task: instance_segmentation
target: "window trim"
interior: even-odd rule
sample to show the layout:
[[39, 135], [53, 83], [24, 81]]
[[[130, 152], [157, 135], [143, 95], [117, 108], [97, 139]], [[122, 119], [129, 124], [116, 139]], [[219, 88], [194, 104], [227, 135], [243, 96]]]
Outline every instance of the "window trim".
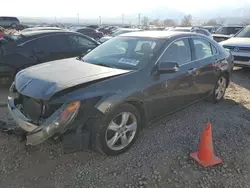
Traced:
[[167, 50], [170, 46], [171, 45], [175, 42], [179, 40], [186, 39], [188, 39], [190, 47], [191, 57], [191, 61], [188, 62], [181, 65], [179, 65], [179, 67], [189, 64], [195, 61], [193, 58], [193, 54], [192, 45], [190, 44], [190, 40], [192, 36], [188, 36], [190, 37], [181, 37], [174, 40], [169, 44], [168, 44], [164, 50], [161, 54], [157, 59], [154, 65], [157, 66], [155, 65], [159, 64], [160, 60], [161, 59], [163, 55]]
[[212, 53], [213, 53], [211, 46], [211, 45], [216, 49], [217, 53], [215, 54], [211, 54], [213, 55], [211, 56], [198, 59], [193, 60], [196, 61], [197, 61], [209, 58], [219, 54], [219, 50], [208, 40], [205, 38], [204, 38], [197, 36], [192, 36], [191, 39], [193, 44], [193, 48], [195, 48], [194, 41], [194, 39], [201, 39], [207, 41], [210, 45], [209, 44]]

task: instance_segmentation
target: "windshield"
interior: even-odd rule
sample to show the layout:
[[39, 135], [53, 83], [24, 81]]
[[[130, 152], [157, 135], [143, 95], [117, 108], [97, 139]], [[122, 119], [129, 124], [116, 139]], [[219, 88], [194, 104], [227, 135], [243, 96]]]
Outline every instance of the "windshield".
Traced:
[[219, 28], [216, 32], [216, 34], [228, 35], [235, 34], [243, 28], [241, 27], [223, 27]]
[[131, 32], [133, 31], [127, 30], [119, 30], [111, 34], [113, 37], [126, 33]]
[[94, 64], [100, 64], [105, 66], [118, 68], [120, 69], [135, 70], [144, 67], [161, 48], [165, 41], [164, 39], [145, 38], [137, 37], [116, 37], [110, 40], [109, 40], [93, 50], [82, 58], [83, 61]]
[[243, 37], [250, 38], [250, 27], [246, 27], [243, 29], [238, 33], [236, 33], [238, 34], [234, 36], [237, 37]]

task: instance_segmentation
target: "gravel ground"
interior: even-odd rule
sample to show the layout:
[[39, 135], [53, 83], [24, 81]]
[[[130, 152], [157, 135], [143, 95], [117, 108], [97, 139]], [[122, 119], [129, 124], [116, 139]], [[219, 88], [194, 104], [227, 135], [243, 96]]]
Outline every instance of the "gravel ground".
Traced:
[[[231, 85], [228, 89], [224, 101], [219, 104], [214, 105], [207, 102], [201, 102], [167, 117], [148, 128], [144, 130], [133, 148], [126, 153], [116, 157], [107, 157], [96, 153], [86, 152], [64, 155], [61, 154], [61, 144], [51, 145], [47, 143], [36, 147], [28, 148], [18, 141], [18, 138], [0, 133], [0, 187], [21, 188], [81, 188], [100, 187], [104, 188], [114, 187], [141, 188], [145, 187], [150, 188], [194, 188], [198, 187], [205, 188], [245, 188], [250, 187], [250, 98], [250, 71], [244, 71], [240, 69], [235, 70]], [[205, 123], [209, 118], [213, 127], [213, 138], [215, 153], [223, 160], [223, 164], [209, 168], [203, 168], [196, 164], [189, 156], [191, 152], [197, 150], [201, 133], [205, 127]], [[4, 114], [5, 108], [0, 108], [0, 115]]]

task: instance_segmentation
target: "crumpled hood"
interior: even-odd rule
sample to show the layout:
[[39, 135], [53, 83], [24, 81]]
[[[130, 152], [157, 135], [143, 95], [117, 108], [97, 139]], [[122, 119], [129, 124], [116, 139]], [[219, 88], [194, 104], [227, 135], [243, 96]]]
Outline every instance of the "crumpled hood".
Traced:
[[250, 47], [250, 38], [232, 37], [234, 38], [231, 38], [225, 41], [220, 42], [221, 45], [234, 46], [246, 47]]
[[102, 66], [94, 65], [89, 63], [83, 62], [74, 58], [70, 58], [68, 59], [58, 60], [30, 67], [21, 71], [16, 75], [15, 80], [15, 84], [17, 91], [23, 95], [31, 97], [37, 99], [48, 100], [56, 93], [63, 90], [77, 85], [86, 83], [122, 74], [129, 72], [129, 70], [125, 70], [110, 68]]

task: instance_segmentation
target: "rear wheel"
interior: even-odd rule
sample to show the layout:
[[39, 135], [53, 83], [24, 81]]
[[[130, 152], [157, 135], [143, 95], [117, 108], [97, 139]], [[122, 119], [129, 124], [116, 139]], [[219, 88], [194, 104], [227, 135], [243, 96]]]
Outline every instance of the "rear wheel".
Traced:
[[223, 74], [222, 76], [221, 76], [218, 78], [216, 83], [214, 87], [213, 93], [211, 97], [212, 97], [212, 102], [216, 103], [220, 102], [223, 98], [225, 94], [227, 86], [228, 80]]
[[137, 110], [133, 105], [128, 104], [124, 104], [112, 110], [107, 116], [105, 116], [101, 126], [100, 124], [99, 129], [99, 130], [97, 134], [97, 149], [103, 153], [107, 155], [111, 155], [112, 156], [120, 154], [128, 150], [133, 144], [138, 136], [140, 124], [140, 116]]

